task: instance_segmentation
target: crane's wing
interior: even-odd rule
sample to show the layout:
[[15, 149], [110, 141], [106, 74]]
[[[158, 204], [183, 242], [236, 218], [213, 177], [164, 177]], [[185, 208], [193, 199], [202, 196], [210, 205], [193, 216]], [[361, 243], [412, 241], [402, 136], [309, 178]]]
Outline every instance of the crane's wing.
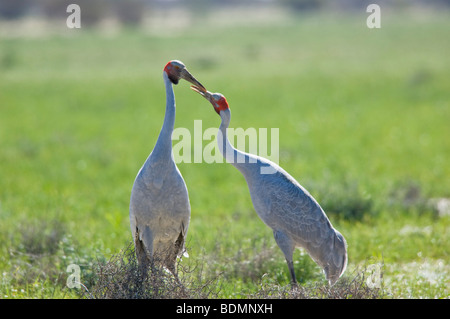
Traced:
[[269, 210], [267, 219], [272, 223], [271, 227], [282, 231], [292, 237], [297, 245], [301, 245], [305, 248], [312, 247], [318, 247], [333, 234], [333, 229], [327, 217], [322, 209], [315, 199], [294, 179], [284, 171], [280, 170], [273, 174], [262, 177], [263, 182], [261, 186], [264, 190], [265, 198]]

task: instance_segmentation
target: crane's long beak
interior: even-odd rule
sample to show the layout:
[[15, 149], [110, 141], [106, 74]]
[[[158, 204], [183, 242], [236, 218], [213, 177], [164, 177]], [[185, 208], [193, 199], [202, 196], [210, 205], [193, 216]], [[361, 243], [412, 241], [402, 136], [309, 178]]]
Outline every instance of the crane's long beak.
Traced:
[[183, 69], [180, 74], [180, 78], [181, 78], [189, 82], [199, 89], [200, 91], [205, 92], [206, 92], [206, 90], [204, 86], [188, 71], [185, 69]]
[[203, 88], [202, 90], [202, 88], [192, 84], [191, 89], [194, 91], [198, 93], [209, 101], [211, 102], [211, 92], [210, 92]]

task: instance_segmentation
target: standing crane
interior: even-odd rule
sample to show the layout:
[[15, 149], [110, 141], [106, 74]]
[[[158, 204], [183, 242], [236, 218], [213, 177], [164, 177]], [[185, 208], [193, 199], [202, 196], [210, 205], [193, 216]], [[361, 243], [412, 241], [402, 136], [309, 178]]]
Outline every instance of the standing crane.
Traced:
[[247, 183], [255, 211], [266, 225], [272, 229], [275, 240], [285, 257], [290, 274], [292, 285], [297, 285], [293, 262], [293, 252], [296, 247], [302, 247], [323, 270], [330, 285], [334, 285], [346, 269], [347, 261], [347, 246], [344, 238], [331, 224], [324, 211], [313, 197], [290, 175], [276, 164], [262, 157], [240, 151], [234, 148], [230, 143], [227, 136], [227, 130], [231, 117], [231, 112], [226, 98], [221, 93], [212, 93], [194, 85], [190, 87], [207, 99], [212, 105], [221, 118], [221, 122], [217, 136], [218, 146], [224, 158], [241, 172]]
[[147, 268], [153, 262], [164, 266], [175, 275], [176, 258], [181, 256], [185, 251], [184, 244], [190, 220], [190, 205], [187, 188], [183, 178], [174, 161], [171, 136], [174, 128], [175, 118], [175, 98], [172, 84], [177, 84], [180, 79], [184, 79], [195, 85], [201, 90], [205, 89], [188, 71], [182, 62], [174, 60], [167, 63], [163, 72], [166, 94], [166, 107], [164, 121], [158, 138], [154, 148], [136, 176], [131, 193], [130, 204], [130, 225], [135, 247], [136, 256], [141, 267]]

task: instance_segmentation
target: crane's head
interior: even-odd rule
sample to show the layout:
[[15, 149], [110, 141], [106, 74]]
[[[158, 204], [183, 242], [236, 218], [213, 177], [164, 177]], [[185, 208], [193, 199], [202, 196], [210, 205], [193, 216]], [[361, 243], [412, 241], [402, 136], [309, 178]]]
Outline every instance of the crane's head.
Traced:
[[340, 232], [336, 230], [333, 238], [330, 242], [330, 247], [328, 247], [330, 250], [325, 262], [324, 269], [325, 274], [328, 281], [332, 287], [336, 282], [343, 274], [346, 268], [348, 260], [347, 251], [347, 244], [345, 239]]
[[206, 90], [203, 91], [200, 87], [194, 85], [190, 87], [192, 88], [191, 89], [198, 93], [208, 100], [213, 106], [216, 112], [220, 115], [220, 112], [223, 110], [229, 109], [229, 106], [225, 96], [219, 93], [212, 93]]
[[202, 91], [206, 91], [206, 90], [202, 84], [198, 81], [195, 78], [186, 68], [184, 64], [180, 61], [176, 60], [173, 60], [168, 62], [164, 68], [164, 73], [165, 71], [168, 76], [168, 77], [173, 84], [178, 84], [179, 80], [183, 79], [189, 82], [197, 87]]

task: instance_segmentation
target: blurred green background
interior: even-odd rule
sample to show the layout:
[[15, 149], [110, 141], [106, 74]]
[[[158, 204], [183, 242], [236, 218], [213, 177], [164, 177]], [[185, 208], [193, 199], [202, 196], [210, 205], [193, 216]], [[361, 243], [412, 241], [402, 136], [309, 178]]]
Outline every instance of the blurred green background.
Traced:
[[[65, 286], [66, 267], [73, 262], [82, 267], [82, 281], [88, 282], [93, 262], [120, 252], [131, 240], [128, 216], [129, 197], [134, 178], [154, 145], [164, 118], [165, 98], [162, 69], [170, 59], [180, 59], [209, 90], [225, 94], [232, 110], [231, 127], [279, 128], [279, 164], [307, 188], [323, 207], [335, 227], [348, 239], [349, 265], [346, 277], [363, 265], [383, 262], [383, 286], [393, 298], [444, 298], [449, 296], [450, 159], [450, 15], [448, 1], [381, 1], [381, 29], [369, 29], [366, 24], [368, 1], [287, 0], [283, 1], [194, 1], [77, 1], [81, 8], [81, 29], [68, 29], [66, 23], [68, 1], [24, 1], [0, 0], [0, 276], [0, 298], [77, 298], [78, 292]], [[192, 209], [188, 238], [189, 262], [205, 264], [207, 274], [221, 274], [222, 297], [245, 297], [256, 290], [263, 276], [280, 285], [288, 285], [287, 266], [269, 231], [254, 212], [244, 178], [229, 164], [180, 163], [179, 168], [187, 183]], [[220, 119], [210, 106], [183, 82], [174, 87], [177, 103], [176, 126], [193, 130], [194, 120], [202, 120], [203, 128], [218, 127]], [[324, 280], [320, 270], [303, 252], [297, 250], [295, 268], [301, 284]]]

